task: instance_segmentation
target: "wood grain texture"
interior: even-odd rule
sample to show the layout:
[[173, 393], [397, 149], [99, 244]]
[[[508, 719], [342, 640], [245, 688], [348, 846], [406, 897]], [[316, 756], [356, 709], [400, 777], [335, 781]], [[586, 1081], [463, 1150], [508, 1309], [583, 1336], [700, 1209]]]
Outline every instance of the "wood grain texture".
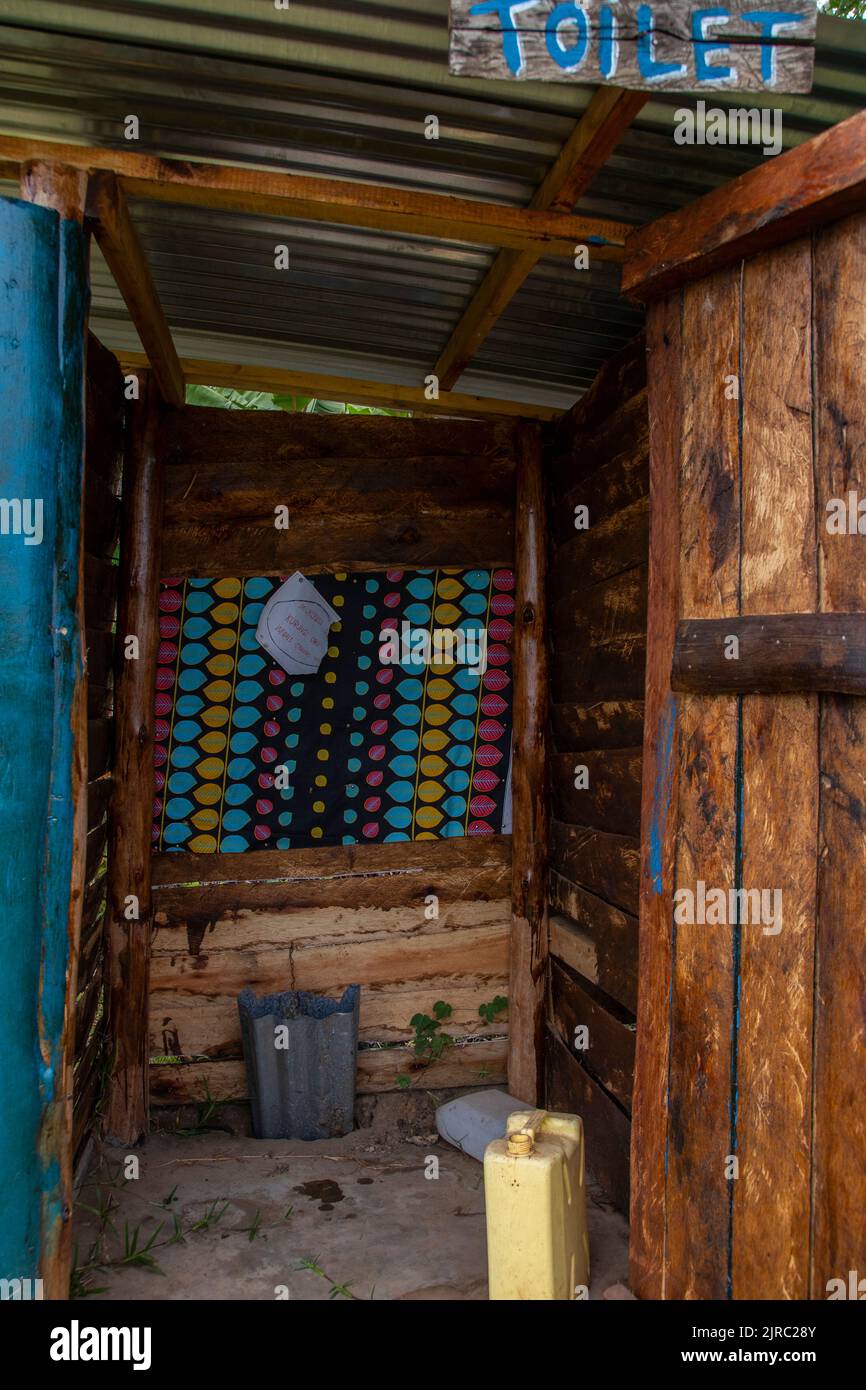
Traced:
[[553, 705], [551, 712], [551, 726], [555, 752], [579, 751], [586, 749], [623, 748], [637, 746], [642, 742], [644, 705], [641, 699], [616, 701], [599, 700], [589, 704], [567, 704]]
[[[778, 934], [747, 924], [740, 929], [736, 1079], [736, 1146], [740, 1172], [733, 1186], [731, 1295], [735, 1299], [808, 1297], [813, 1004], [815, 932], [815, 853], [819, 789], [817, 760], [818, 698], [800, 694], [779, 698], [763, 695], [742, 701], [742, 775], [741, 880], [744, 890], [780, 890], [783, 918]], [[817, 601], [815, 498], [812, 467], [811, 292], [811, 245], [806, 239], [759, 257], [745, 266], [743, 282], [742, 477], [741, 607], [745, 615], [767, 611], [810, 612]]]
[[[530, 202], [530, 208], [570, 211], [583, 195], [645, 102], [645, 98], [611, 88], [600, 88], [593, 95], [586, 109]], [[538, 250], [528, 249], [520, 251], [501, 251], [475, 291], [434, 367], [441, 389], [449, 393], [504, 311], [539, 260]], [[601, 244], [593, 237], [589, 252], [593, 259], [604, 261], [620, 255], [619, 245]]]
[[[828, 695], [822, 701], [820, 736], [821, 795], [818, 864], [813, 1191], [813, 1258], [811, 1298], [826, 1298], [830, 1278], [847, 1279], [847, 1271], [866, 1269], [866, 1110], [862, 1080], [866, 1067], [866, 1029], [862, 1005], [866, 994], [866, 920], [862, 911], [866, 885], [866, 864], [862, 850], [864, 824], [863, 787], [866, 764], [866, 701], [852, 696]], [[848, 487], [866, 495], [866, 418], [864, 380], [866, 357], [866, 304], [862, 293], [866, 274], [866, 218], [860, 214], [823, 230], [815, 236], [813, 263], [815, 328], [815, 491], [818, 516], [824, 515], [828, 499], [845, 496]], [[820, 606], [826, 612], [866, 610], [866, 577], [860, 536], [833, 536], [820, 528]]]
[[[505, 1082], [507, 1048], [503, 1039], [495, 1039], [447, 1049], [440, 1060], [426, 1067], [406, 1048], [368, 1049], [359, 1052], [356, 1087], [359, 1094], [369, 1094], [398, 1089], [399, 1075], [410, 1075], [412, 1087], [437, 1088], [463, 1087], [477, 1089], [486, 1085], [501, 1085]], [[155, 1065], [151, 1069], [151, 1092], [154, 1105], [178, 1105], [202, 1100], [207, 1095], [219, 1100], [245, 1099], [246, 1081], [243, 1061], [236, 1060]]]
[[[729, 925], [718, 927], [677, 925], [673, 947], [670, 1056], [670, 1127], [667, 1184], [668, 1298], [725, 1298], [728, 1288], [730, 1181], [725, 1170], [732, 1149], [732, 1037], [734, 1025], [736, 931]], [[682, 328], [683, 422], [680, 479], [680, 587], [682, 610], [687, 616], [714, 617], [737, 613], [739, 588], [739, 453], [737, 401], [726, 399], [722, 383], [731, 375], [739, 378], [740, 279], [737, 272], [724, 272], [684, 291]], [[696, 893], [698, 880], [726, 891], [735, 886], [734, 848], [737, 825], [738, 704], [735, 697], [721, 697], [710, 704], [692, 696], [683, 698], [680, 714], [679, 809], [676, 885]], [[688, 370], [700, 358], [700, 371]]]
[[547, 955], [546, 881], [548, 860], [547, 743], [549, 683], [546, 612], [547, 546], [544, 479], [539, 431], [526, 425], [521, 434], [517, 476], [515, 557], [516, 573], [513, 654], [514, 695], [512, 739], [512, 908], [509, 1003], [510, 1013], [508, 1072], [510, 1094], [534, 1106], [542, 1095], [543, 1071], [544, 986]]
[[563, 876], [632, 914], [637, 916], [641, 850], [639, 838], [614, 834], [585, 826], [570, 826], [554, 820], [551, 826], [551, 867]]
[[[107, 1097], [105, 1125], [107, 1135], [124, 1143], [135, 1143], [147, 1129], [147, 1023], [142, 1001], [147, 998], [151, 919], [151, 795], [153, 768], [153, 692], [155, 688], [163, 479], [158, 434], [161, 406], [155, 382], [148, 377], [143, 383], [142, 396], [131, 411], [124, 471], [124, 532], [121, 550], [118, 659], [116, 671], [114, 784], [110, 816], [109, 881], [110, 943], [110, 989], [108, 1010], [114, 1045], [114, 1064]], [[135, 634], [139, 641], [139, 659], [124, 659], [124, 637]], [[130, 897], [138, 900], [138, 916], [127, 917]]]
[[[453, 74], [503, 80], [602, 82], [632, 89], [710, 92], [735, 86], [738, 91], [809, 92], [812, 88], [816, 10], [813, 0], [794, 0], [789, 9], [799, 23], [769, 40], [774, 65], [772, 83], [765, 69], [761, 26], [748, 20], [752, 0], [731, 0], [723, 14], [730, 15], [730, 27], [714, 29], [711, 23], [705, 37], [694, 40], [691, 15], [707, 12], [669, 0], [656, 0], [651, 6], [652, 49], [648, 52], [640, 36], [647, 31], [639, 0], [620, 0], [615, 9], [616, 46], [602, 57], [602, 40], [611, 36], [610, 6], [603, 8], [600, 0], [587, 0], [581, 7], [557, 8], [557, 0], [540, 0], [534, 5], [508, 7], [506, 22], [495, 7], [481, 13], [474, 0], [451, 0], [451, 17], [449, 67]], [[714, 52], [720, 42], [725, 53]]]
[[547, 1101], [550, 1110], [580, 1114], [584, 1125], [587, 1170], [617, 1209], [625, 1213], [629, 1208], [629, 1119], [623, 1110], [595, 1080], [556, 1035], [548, 1029], [546, 1038], [545, 1061], [545, 1081]]
[[705, 276], [710, 272], [785, 242], [866, 206], [866, 112], [861, 112], [774, 159], [769, 167], [761, 165], [684, 208], [654, 222], [629, 236], [622, 278], [622, 293], [646, 302], [668, 292], [675, 285]]
[[[566, 917], [559, 917], [558, 947], [551, 932], [550, 952], [554, 955], [562, 955], [561, 947], [565, 928], [572, 927], [582, 939], [592, 943], [594, 964], [589, 979], [632, 1013], [636, 1012], [638, 949], [638, 925], [636, 917], [613, 906], [603, 899], [556, 873], [551, 871], [549, 894], [551, 909]], [[582, 975], [587, 973], [566, 956], [562, 958]]]
[[163, 398], [169, 405], [182, 406], [185, 399], [184, 377], [167, 322], [140, 239], [132, 221], [124, 192], [113, 173], [98, 173], [91, 178], [88, 194], [88, 211], [94, 220], [96, 239], [127, 307]]
[[630, 1281], [635, 1294], [644, 1299], [661, 1299], [667, 1296], [667, 1206], [668, 1074], [670, 1062], [669, 1001], [673, 970], [672, 953], [673, 894], [675, 889], [675, 848], [678, 818], [679, 705], [668, 685], [679, 599], [679, 476], [683, 427], [682, 368], [682, 301], [678, 294], [650, 309], [647, 321], [648, 377], [651, 449], [649, 488], [650, 522], [647, 652], [639, 881], [639, 978], [635, 1075], [631, 1136]]
[[[457, 426], [453, 423], [371, 417], [329, 417], [272, 413], [220, 412], [188, 406], [166, 422], [166, 498], [162, 555], [166, 571], [176, 575], [226, 574], [255, 575], [317, 569], [462, 564], [511, 564], [514, 551], [514, 426], [490, 423]], [[281, 530], [274, 525], [276, 506], [289, 507], [289, 527]]]
[[[670, 681], [674, 691], [711, 695], [727, 693], [760, 694], [810, 692], [866, 693], [866, 615], [859, 613], [802, 613], [751, 614], [729, 619], [686, 620], [679, 622]], [[815, 566], [814, 545], [808, 558], [799, 553], [799, 536], [794, 537], [796, 561], [809, 574]], [[739, 656], [732, 660], [725, 652], [732, 637], [737, 640]], [[777, 591], [766, 603], [778, 607], [788, 600]], [[755, 511], [770, 502], [770, 486], [766, 486]], [[765, 526], [783, 533], [785, 528], [765, 519]]]
[[[506, 420], [520, 418], [548, 421], [557, 419], [562, 413], [559, 408], [533, 402], [450, 391], [433, 399], [429, 399], [426, 387], [256, 364], [183, 357], [181, 363], [186, 383], [250, 391], [262, 391], [305, 397], [313, 397], [412, 412], [416, 417], [435, 416]], [[148, 358], [142, 353], [127, 351], [120, 354], [124, 370], [137, 371], [147, 366]]]
[[[478, 1006], [508, 992], [508, 952], [511, 910], [511, 838], [495, 837], [336, 846], [284, 851], [252, 851], [243, 856], [167, 853], [153, 857], [154, 932], [150, 968], [150, 1050], [152, 1055], [204, 1056], [227, 1062], [242, 1057], [236, 995], [246, 984], [261, 992], [298, 988], [338, 995], [348, 984], [361, 983], [361, 1042], [392, 1043], [410, 1037], [409, 1019], [418, 1012], [430, 1013], [437, 998], [455, 1008], [447, 1029], [455, 1037], [505, 1034], [509, 1025], [503, 1013], [490, 1028], [479, 1017]], [[424, 912], [431, 893], [439, 898], [439, 917], [429, 920]]]
[[[504, 975], [497, 980], [466, 983], [445, 979], [440, 984], [423, 982], [410, 987], [366, 986], [361, 991], [359, 1039], [363, 1043], [407, 1042], [415, 1036], [409, 1022], [417, 1013], [431, 1014], [433, 1003], [441, 997], [453, 1008], [445, 1029], [453, 1038], [492, 1036], [507, 1032], [502, 1015], [489, 1027], [479, 1015], [478, 1008], [506, 990]], [[242, 1055], [236, 995], [205, 996], [152, 990], [150, 997], [150, 1046], [153, 1056], [204, 1057], [214, 1060], [236, 1060]], [[336, 983], [328, 986], [328, 994], [338, 995], [343, 987]]]
[[572, 254], [574, 243], [595, 235], [622, 244], [625, 227], [618, 223], [540, 208], [521, 209], [498, 203], [355, 181], [184, 160], [172, 160], [128, 150], [112, 150], [5, 136], [0, 141], [0, 172], [33, 158], [65, 162], [72, 168], [113, 174], [122, 190], [132, 197], [175, 204], [360, 227], [516, 249], [537, 246], [542, 254]]
[[[86, 885], [88, 740], [84, 592], [84, 386], [88, 301], [88, 244], [83, 225], [86, 179], [76, 170], [53, 161], [35, 161], [21, 168], [21, 200], [57, 214], [42, 225], [41, 239], [56, 263], [50, 270], [30, 240], [31, 224], [21, 228], [11, 254], [16, 266], [4, 266], [4, 336], [15, 351], [31, 336], [37, 345], [24, 356], [32, 375], [16, 375], [7, 358], [3, 366], [4, 389], [18, 413], [37, 414], [32, 385], [41, 376], [57, 403], [54, 439], [43, 440], [30, 424], [22, 459], [3, 459], [8, 476], [23, 496], [38, 497], [47, 514], [45, 554], [49, 557], [40, 585], [49, 596], [48, 622], [39, 610], [40, 597], [27, 590], [28, 564], [19, 558], [27, 604], [6, 614], [13, 655], [10, 674], [12, 717], [37, 724], [51, 756], [47, 795], [39, 811], [41, 825], [28, 846], [41, 877], [38, 910], [26, 924], [27, 938], [38, 946], [38, 989], [33, 991], [34, 1035], [18, 1025], [30, 1055], [39, 1057], [38, 1101], [20, 1097], [14, 1106], [27, 1136], [35, 1109], [38, 1120], [37, 1146], [29, 1161], [5, 1166], [20, 1212], [27, 1212], [33, 1173], [38, 1173], [39, 1209], [28, 1230], [26, 1246], [7, 1267], [23, 1276], [35, 1258], [48, 1300], [67, 1298], [71, 1266], [74, 1139], [73, 1098], [79, 946]], [[38, 285], [41, 270], [45, 295], [55, 292], [53, 360], [39, 362], [39, 339], [45, 325], [32, 309], [24, 320], [10, 295], [20, 285]], [[14, 757], [4, 748], [4, 792], [18, 812]], [[27, 972], [6, 956], [14, 991], [27, 993]], [[38, 754], [27, 771], [38, 798], [41, 780]], [[26, 614], [26, 622], [41, 625], [39, 639], [17, 630]], [[22, 1067], [4, 1046], [5, 1065], [28, 1075], [29, 1061]], [[22, 422], [8, 420], [4, 437], [11, 452], [13, 432]], [[22, 679], [18, 660], [31, 662], [35, 675]], [[48, 672], [40, 660], [45, 639], [51, 656]], [[44, 459], [34, 465], [33, 446], [42, 448]], [[14, 702], [27, 689], [30, 698], [26, 705]], [[26, 818], [26, 794], [20, 804]]]
[[606, 1091], [618, 1101], [626, 1112], [630, 1111], [634, 1068], [635, 1032], [633, 1019], [598, 989], [557, 960], [552, 959], [550, 973], [549, 1025], [564, 1044], [574, 1052], [581, 1064]]
[[[550, 760], [553, 813], [557, 820], [577, 825], [589, 825], [614, 834], [638, 836], [640, 827], [641, 748], [583, 751], [579, 754], [565, 753], [552, 754]], [[574, 784], [585, 780], [588, 785], [577, 788]]]

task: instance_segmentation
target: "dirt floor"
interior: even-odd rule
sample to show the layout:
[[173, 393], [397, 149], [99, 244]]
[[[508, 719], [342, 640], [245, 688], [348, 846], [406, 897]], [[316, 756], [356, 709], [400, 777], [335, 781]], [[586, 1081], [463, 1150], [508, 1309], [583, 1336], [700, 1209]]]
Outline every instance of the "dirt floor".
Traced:
[[[384, 1300], [484, 1300], [487, 1293], [482, 1165], [430, 1133], [413, 1134], [397, 1107], [385, 1104], [366, 1117], [368, 1124], [342, 1139], [314, 1142], [262, 1141], [222, 1131], [179, 1133], [177, 1126], [151, 1136], [143, 1148], [129, 1152], [106, 1147], [96, 1156], [79, 1194], [76, 1217], [77, 1291], [98, 1299], [245, 1300], [354, 1298]], [[592, 1270], [591, 1299], [627, 1278], [627, 1224], [592, 1184], [588, 1213]]]

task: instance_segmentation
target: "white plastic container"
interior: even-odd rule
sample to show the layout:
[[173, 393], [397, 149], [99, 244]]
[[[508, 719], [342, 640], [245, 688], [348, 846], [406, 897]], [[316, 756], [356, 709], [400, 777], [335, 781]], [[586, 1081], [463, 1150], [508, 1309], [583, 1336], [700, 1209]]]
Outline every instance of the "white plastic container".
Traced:
[[500, 1089], [487, 1088], [481, 1091], [461, 1096], [443, 1105], [436, 1112], [437, 1129], [442, 1138], [482, 1163], [489, 1142], [505, 1137], [509, 1115], [526, 1108], [521, 1102]]

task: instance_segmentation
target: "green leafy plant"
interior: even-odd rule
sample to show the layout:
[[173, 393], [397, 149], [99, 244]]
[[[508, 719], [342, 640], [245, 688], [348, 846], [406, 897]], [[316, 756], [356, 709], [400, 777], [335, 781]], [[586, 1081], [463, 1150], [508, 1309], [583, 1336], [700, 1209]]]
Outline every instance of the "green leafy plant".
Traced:
[[201, 385], [189, 385], [186, 389], [186, 404], [225, 409], [281, 411], [297, 413], [404, 416], [409, 412], [371, 406], [332, 401], [314, 397], [259, 391], [245, 391]]
[[356, 1295], [351, 1292], [351, 1285], [347, 1283], [340, 1283], [334, 1280], [321, 1266], [316, 1257], [304, 1257], [300, 1262], [298, 1267], [309, 1271], [326, 1280], [331, 1286], [328, 1295], [329, 1300], [334, 1300], [341, 1297], [348, 1299], [357, 1299]]
[[496, 995], [492, 1001], [480, 1005], [478, 1011], [479, 1015], [488, 1026], [492, 1026], [497, 1016], [508, 1008], [508, 1003], [507, 998]]
[[[409, 1025], [414, 1035], [410, 1044], [416, 1056], [422, 1063], [423, 1070], [440, 1059], [448, 1048], [456, 1045], [456, 1039], [450, 1034], [442, 1031], [442, 1026], [453, 1014], [453, 1006], [441, 1000], [433, 1004], [432, 1015], [418, 1013], [411, 1018]], [[508, 1000], [498, 995], [478, 1007], [478, 1015], [488, 1026], [492, 1026], [496, 1018], [508, 1008]], [[413, 1077], [404, 1073], [396, 1077], [398, 1089], [408, 1090], [413, 1084]]]

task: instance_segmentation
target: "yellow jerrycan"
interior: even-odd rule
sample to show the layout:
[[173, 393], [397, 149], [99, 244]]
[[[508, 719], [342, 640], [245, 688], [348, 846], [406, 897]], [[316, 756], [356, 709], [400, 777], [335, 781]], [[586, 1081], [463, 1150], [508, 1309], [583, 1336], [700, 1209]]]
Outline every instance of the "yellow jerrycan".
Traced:
[[523, 1111], [510, 1114], [505, 1138], [492, 1141], [484, 1152], [484, 1175], [490, 1300], [570, 1300], [587, 1297], [589, 1270], [583, 1124], [579, 1116], [541, 1111]]

